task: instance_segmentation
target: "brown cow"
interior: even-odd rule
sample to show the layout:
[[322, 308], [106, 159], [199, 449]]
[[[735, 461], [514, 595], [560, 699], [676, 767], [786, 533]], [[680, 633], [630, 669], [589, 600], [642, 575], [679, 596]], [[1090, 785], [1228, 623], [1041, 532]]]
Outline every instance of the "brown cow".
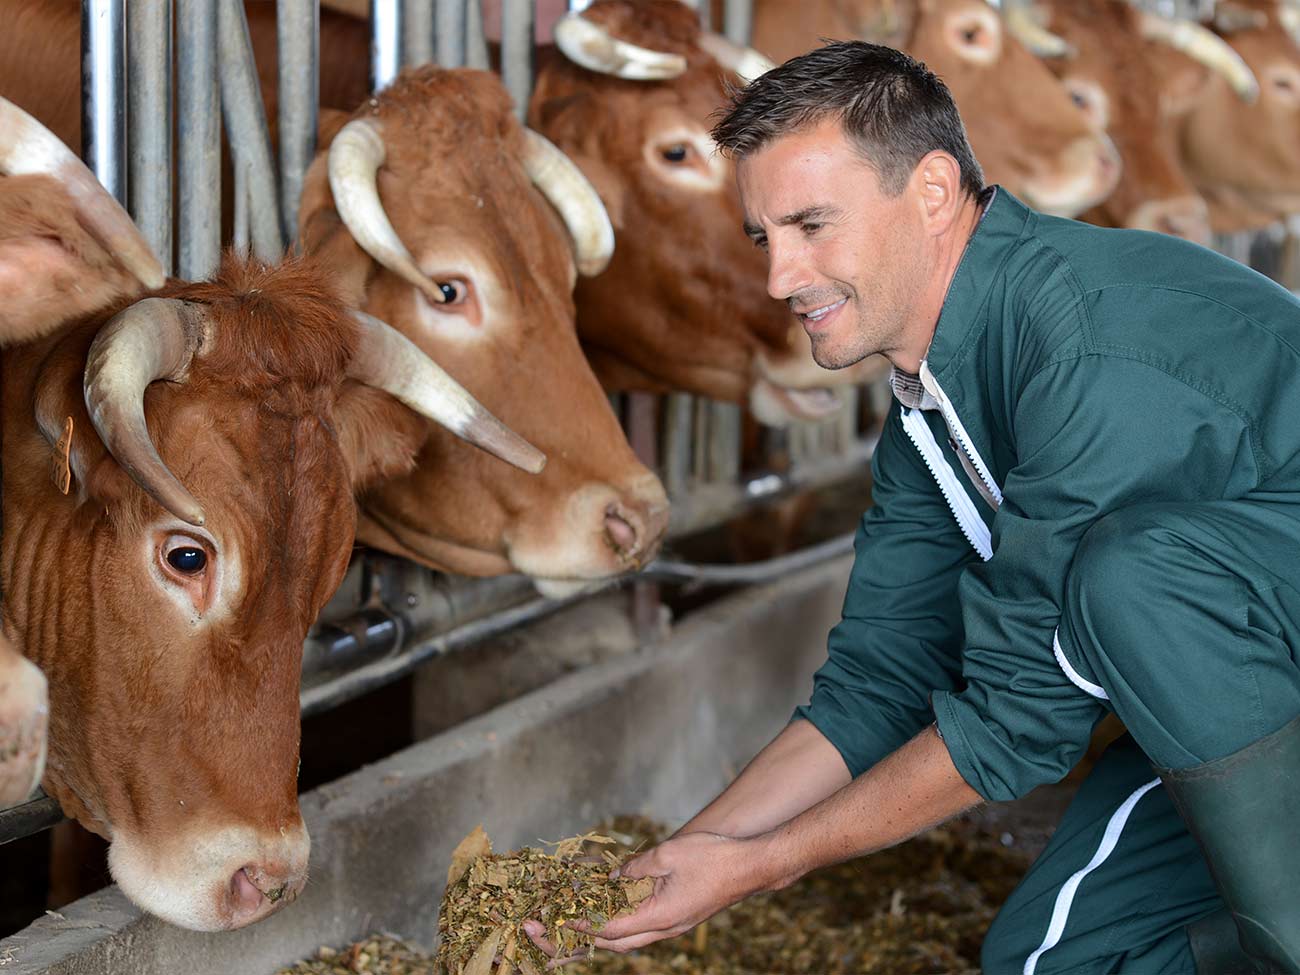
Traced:
[[742, 232], [743, 219], [732, 163], [716, 153], [710, 135], [711, 117], [726, 100], [726, 85], [740, 82], [734, 70], [745, 57], [758, 64], [758, 55], [730, 48], [700, 28], [695, 12], [674, 0], [598, 0], [579, 15], [571, 15], [555, 29], [560, 52], [541, 63], [530, 108], [530, 122], [565, 151], [592, 181], [610, 213], [618, 242], [609, 270], [577, 285], [578, 327], [589, 358], [607, 389], [682, 390], [730, 401], [746, 400], [759, 418], [772, 424], [820, 417], [838, 406], [825, 387], [867, 379], [874, 362], [835, 372], [820, 368], [811, 358], [807, 337], [784, 304], [766, 296], [766, 260]]
[[[6, 351], [3, 363], [3, 533], [0, 556], [5, 631], [49, 679], [51, 724], [44, 786], [70, 816], [111, 841], [110, 869], [125, 893], [143, 908], [181, 925], [202, 930], [238, 927], [264, 916], [296, 896], [305, 881], [309, 843], [295, 798], [301, 649], [308, 627], [340, 581], [354, 543], [355, 487], [408, 468], [421, 440], [407, 407], [432, 415], [507, 458], [537, 468], [541, 457], [495, 421], [406, 340], [382, 323], [348, 314], [327, 276], [302, 261], [271, 268], [228, 259], [213, 284], [171, 282], [138, 302], [139, 292], [71, 321], [54, 334]], [[47, 158], [53, 138], [4, 102], [0, 125], [16, 158]], [[79, 299], [54, 292], [42, 322], [63, 323], [83, 310]], [[70, 186], [81, 223], [95, 209]], [[48, 237], [24, 257], [39, 272]]]
[[1237, 0], [1219, 4], [1218, 29], [1259, 79], [1260, 95], [1253, 105], [1242, 105], [1221, 77], [1211, 77], [1185, 118], [1180, 133], [1184, 164], [1193, 181], [1211, 203], [1211, 223], [1217, 232], [1257, 229], [1300, 211], [1300, 48], [1286, 21], [1294, 18], [1286, 4], [1270, 0]]
[[821, 39], [867, 39], [901, 49], [923, 61], [947, 83], [967, 125], [969, 139], [989, 181], [1001, 184], [1041, 211], [1072, 217], [1105, 199], [1115, 187], [1120, 168], [1117, 154], [1107, 137], [1095, 128], [1045, 67], [1006, 31], [996, 11], [982, 0], [808, 0], [795, 4], [779, 0], [758, 0], [755, 7], [754, 44], [765, 53], [781, 61], [815, 47]]
[[362, 308], [393, 323], [552, 458], [539, 479], [501, 470], [431, 425], [413, 471], [370, 490], [362, 500], [361, 541], [439, 568], [480, 576], [519, 570], [533, 577], [544, 591], [557, 592], [638, 567], [654, 555], [668, 522], [668, 500], [657, 478], [637, 461], [576, 340], [572, 294], [575, 270], [590, 274], [602, 269], [614, 244], [607, 216], [591, 187], [554, 146], [516, 122], [508, 95], [497, 78], [486, 72], [425, 67], [408, 71], [371, 99], [341, 129], [338, 120], [324, 132], [323, 148], [308, 174], [299, 215], [304, 246], [328, 260]]

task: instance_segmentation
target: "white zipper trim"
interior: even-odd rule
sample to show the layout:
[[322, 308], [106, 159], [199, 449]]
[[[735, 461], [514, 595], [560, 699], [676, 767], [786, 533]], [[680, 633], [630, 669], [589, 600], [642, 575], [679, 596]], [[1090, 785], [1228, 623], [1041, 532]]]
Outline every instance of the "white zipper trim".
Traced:
[[1041, 945], [1026, 959], [1023, 969], [1023, 975], [1035, 975], [1037, 963], [1041, 955], [1058, 944], [1062, 935], [1078, 888], [1087, 875], [1104, 863], [1114, 850], [1127, 821], [1138, 801], [1149, 791], [1160, 784], [1158, 777], [1146, 783], [1131, 794], [1120, 806], [1109, 820], [1098, 848], [1087, 865], [1075, 873], [1065, 882], [1056, 899], [1046, 935]]
[[984, 561], [992, 558], [991, 533], [959, 479], [944, 455], [921, 411], [904, 407], [900, 411], [904, 430], [917, 449], [938, 485], [963, 534]]
[[1105, 689], [1083, 677], [1072, 665], [1066, 657], [1059, 642], [1059, 626], [1054, 633], [1053, 642], [1053, 652], [1058, 664], [1071, 683], [1092, 696], [1101, 700], [1109, 700], [1108, 694]]
[[949, 429], [960, 448], [971, 462], [992, 499], [995, 508], [1000, 506], [1003, 498], [1001, 490], [992, 477], [987, 466], [974, 447], [971, 439], [947, 397], [930, 371], [926, 360], [921, 360], [919, 376], [923, 386], [935, 399]]

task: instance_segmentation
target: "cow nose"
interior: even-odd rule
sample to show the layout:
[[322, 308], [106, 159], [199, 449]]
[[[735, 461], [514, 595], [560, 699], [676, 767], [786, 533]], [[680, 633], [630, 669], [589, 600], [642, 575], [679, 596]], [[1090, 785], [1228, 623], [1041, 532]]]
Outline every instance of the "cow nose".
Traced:
[[250, 922], [274, 911], [282, 904], [292, 900], [301, 892], [306, 880], [305, 871], [268, 864], [249, 864], [236, 871], [229, 882], [232, 912], [237, 926]]
[[1153, 231], [1178, 237], [1200, 244], [1209, 244], [1210, 232], [1207, 207], [1203, 199], [1197, 196], [1185, 196], [1146, 202], [1135, 209], [1129, 216], [1128, 223], [1129, 228]]
[[621, 555], [625, 555], [635, 550], [638, 538], [637, 528], [626, 511], [615, 502], [607, 507], [605, 515], [605, 529], [607, 537], [614, 550]]
[[617, 558], [619, 570], [639, 568], [656, 554], [667, 527], [669, 510], [667, 498], [658, 479], [648, 473], [619, 488], [605, 487], [596, 495], [604, 494], [604, 502], [598, 510], [602, 513], [604, 541]]

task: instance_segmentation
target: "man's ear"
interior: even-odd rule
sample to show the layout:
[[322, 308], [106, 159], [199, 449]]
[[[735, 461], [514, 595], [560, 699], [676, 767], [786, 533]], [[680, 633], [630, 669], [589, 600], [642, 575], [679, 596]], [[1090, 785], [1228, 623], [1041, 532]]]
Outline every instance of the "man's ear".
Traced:
[[962, 194], [961, 174], [959, 164], [950, 154], [936, 149], [923, 157], [913, 174], [913, 181], [919, 191], [923, 219], [933, 236], [938, 236], [945, 232], [956, 217]]
[[349, 114], [336, 110], [322, 109], [318, 135], [318, 152], [305, 177], [298, 217], [298, 237], [303, 253], [317, 258], [325, 268], [329, 268], [340, 296], [349, 307], [360, 308], [363, 303], [368, 282], [375, 269], [374, 262], [355, 241], [336, 210], [328, 177], [328, 147], [337, 133], [350, 118]]
[[66, 189], [54, 178], [43, 175], [19, 175], [0, 179], [0, 317], [0, 346], [34, 340], [85, 314], [104, 307], [125, 296], [141, 293], [143, 288], [134, 276], [120, 267], [109, 253], [82, 227]]

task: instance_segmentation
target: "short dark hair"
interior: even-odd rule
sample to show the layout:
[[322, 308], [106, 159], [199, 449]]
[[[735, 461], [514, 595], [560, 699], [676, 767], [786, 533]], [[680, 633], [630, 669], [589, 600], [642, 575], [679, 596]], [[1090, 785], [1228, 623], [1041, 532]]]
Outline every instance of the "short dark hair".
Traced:
[[962, 187], [974, 196], [983, 190], [983, 174], [967, 139], [965, 129], [948, 87], [922, 63], [895, 49], [860, 41], [834, 42], [790, 60], [734, 92], [729, 110], [713, 130], [713, 137], [723, 153], [736, 159], [759, 150], [778, 137], [792, 134], [831, 117], [838, 117], [846, 134], [876, 172], [884, 192], [893, 196], [902, 191], [918, 162], [931, 151], [941, 150], [952, 155], [960, 166]]

